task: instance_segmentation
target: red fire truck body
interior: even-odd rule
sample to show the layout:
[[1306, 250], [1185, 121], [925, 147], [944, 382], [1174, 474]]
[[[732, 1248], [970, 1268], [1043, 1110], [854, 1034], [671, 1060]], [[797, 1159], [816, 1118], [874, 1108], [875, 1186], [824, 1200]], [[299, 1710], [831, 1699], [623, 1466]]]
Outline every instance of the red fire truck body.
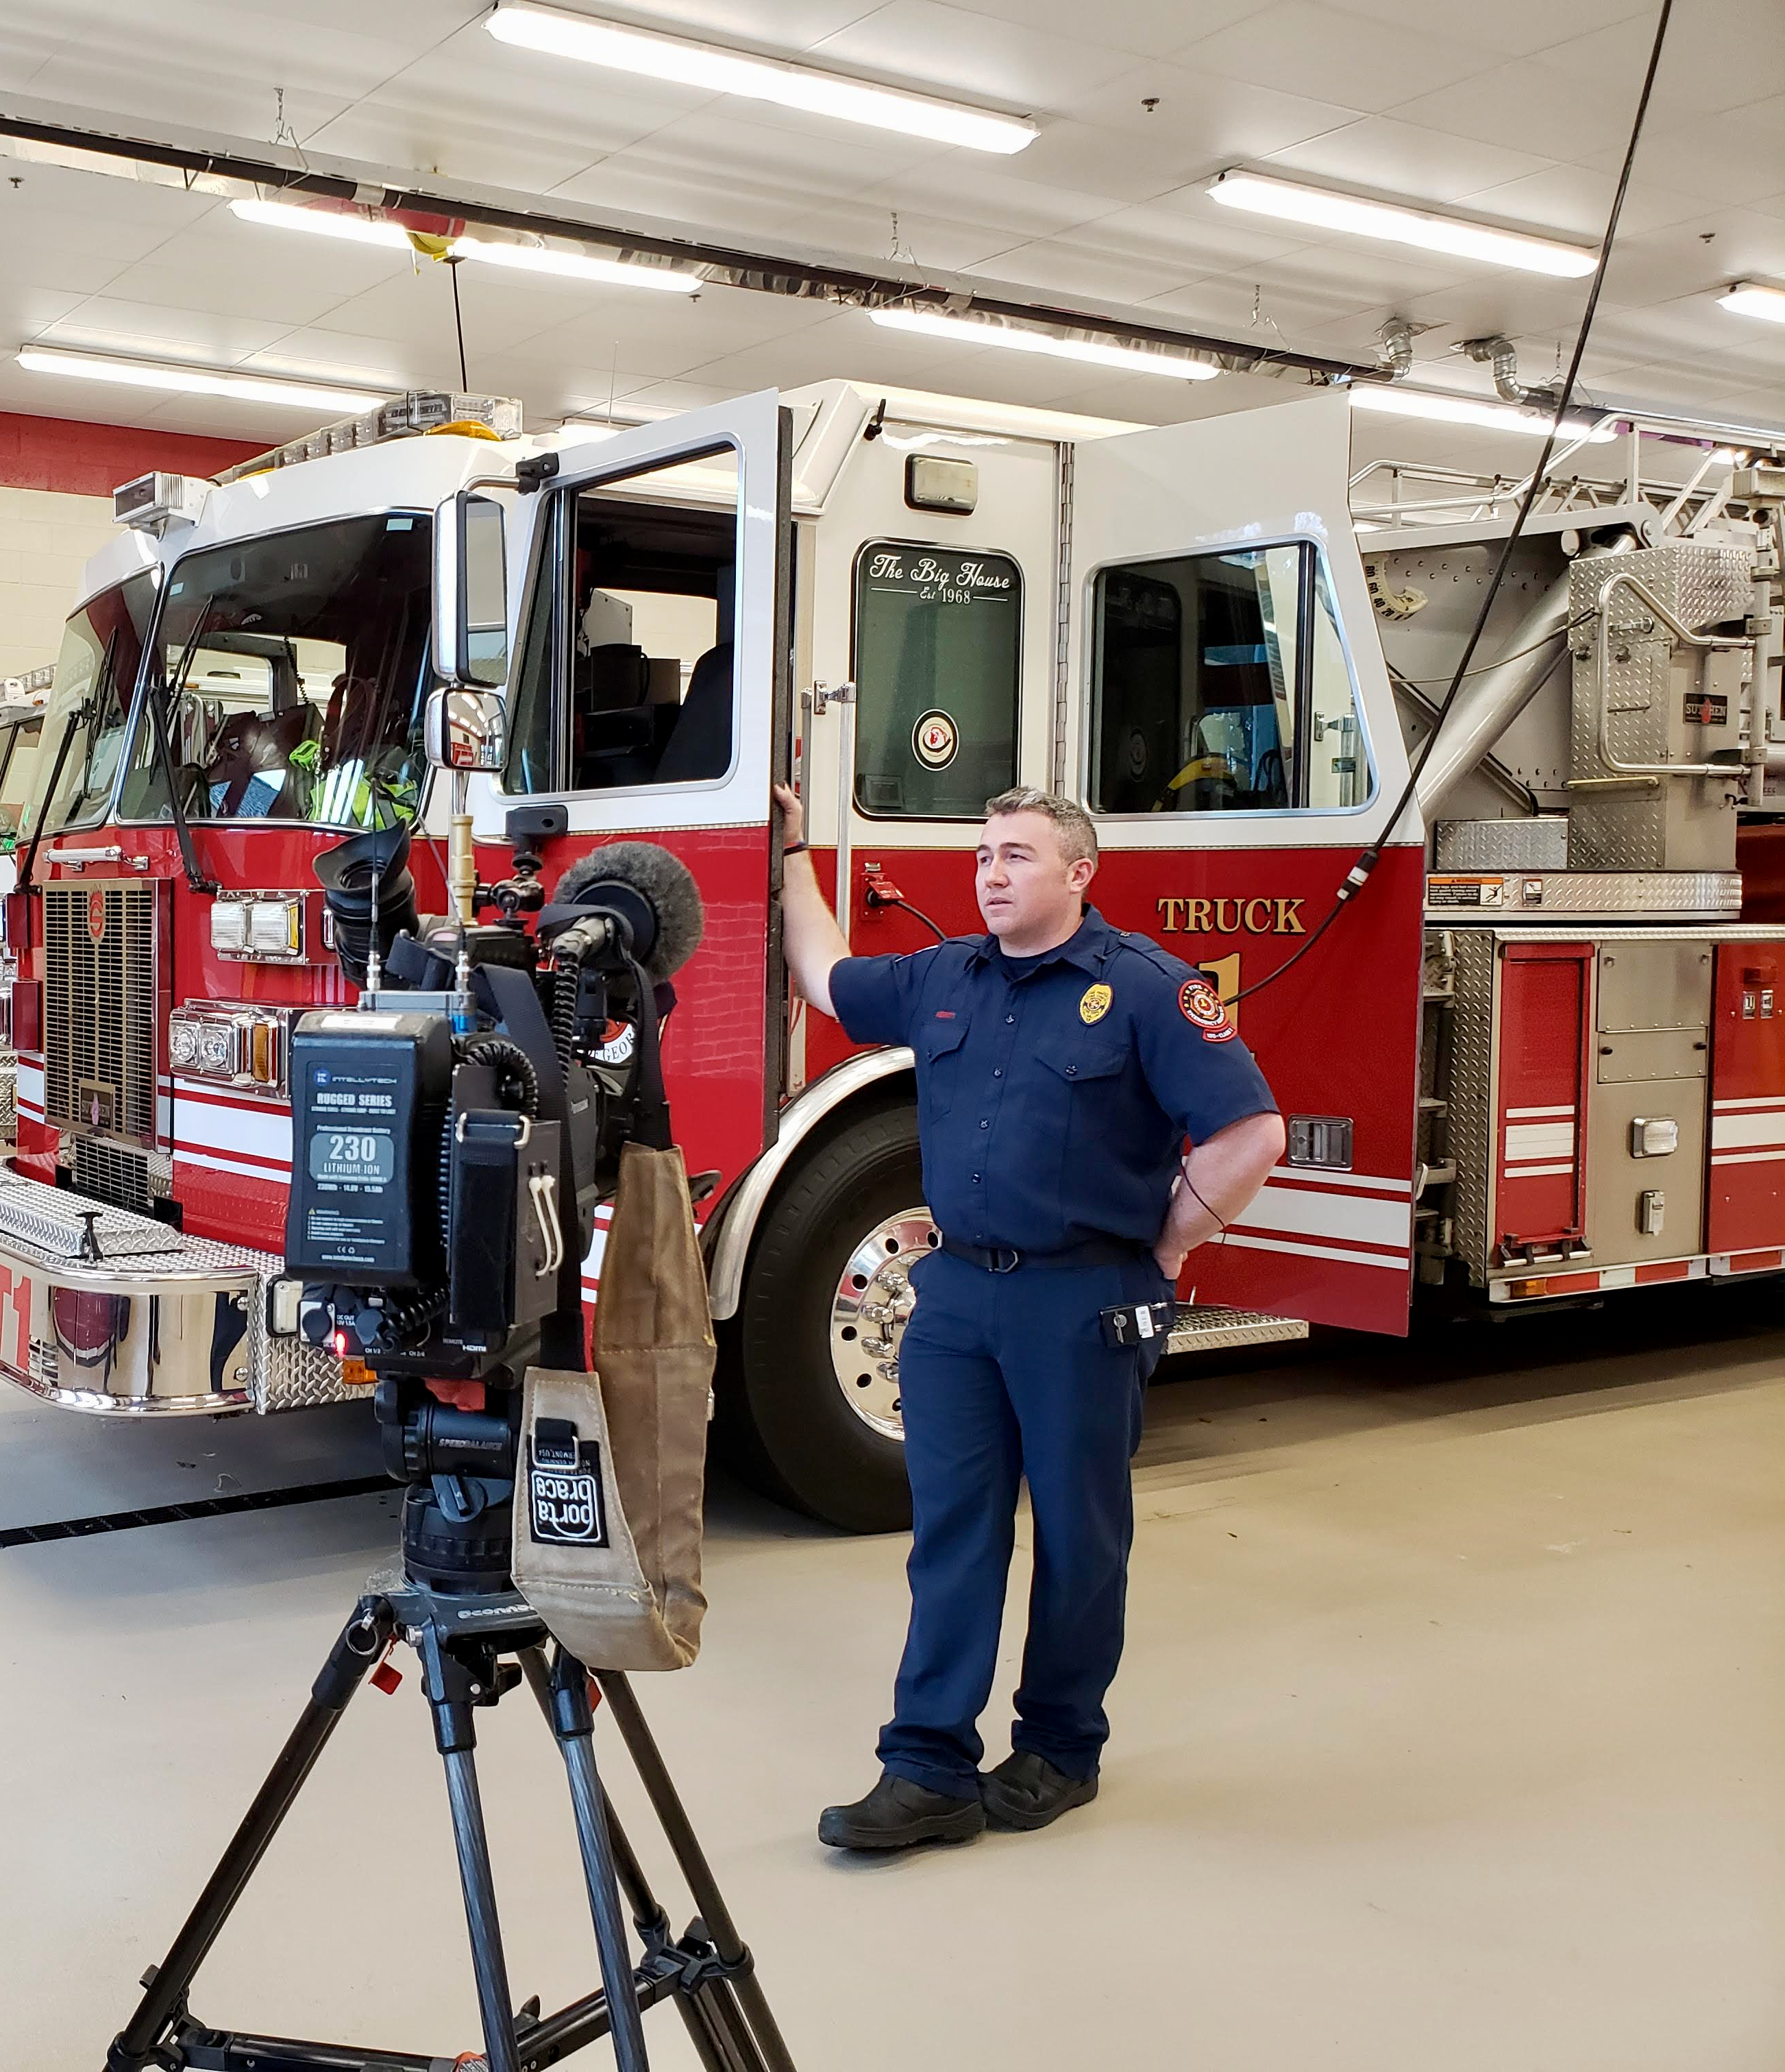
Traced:
[[[473, 502], [503, 513], [507, 764], [470, 787], [480, 881], [508, 874], [516, 809], [529, 816], [548, 883], [598, 842], [648, 837], [689, 865], [706, 906], [704, 942], [677, 978], [663, 1058], [689, 1169], [718, 1174], [704, 1216], [714, 1312], [728, 1342], [720, 1414], [767, 1486], [843, 1523], [885, 1523], [898, 1511], [897, 1342], [912, 1298], [905, 1270], [928, 1243], [905, 1052], [862, 1050], [787, 996], [775, 923], [771, 781], [798, 777], [820, 874], [859, 952], [902, 952], [977, 926], [971, 859], [985, 797], [1020, 781], [1083, 797], [1099, 831], [1098, 908], [1209, 971], [1289, 1118], [1290, 1152], [1243, 1219], [1188, 1267], [1186, 1339], [1300, 1335], [1311, 1322], [1401, 1333], [1417, 1294], [1516, 1302], [1785, 1260], [1785, 1055], [1772, 1006], [1783, 932], [1741, 922], [1732, 848], [1740, 752], [1775, 707], [1776, 622], [1757, 627], [1763, 526], [1672, 549], [1636, 500], [1533, 528], [1417, 800], [1393, 829], [1427, 684], [1446, 673], [1492, 557], [1495, 524], [1396, 530], [1363, 561], [1350, 512], [1348, 408], [1341, 393], [1151, 430], [835, 384], [755, 397], [613, 435], [399, 437], [197, 485], [160, 477], [88, 573], [43, 728], [30, 888], [11, 896], [19, 1176], [0, 1191], [0, 1372], [55, 1403], [118, 1413], [286, 1408], [351, 1393], [338, 1366], [281, 1329], [276, 1301], [292, 1145], [284, 1059], [295, 1013], [356, 997], [338, 969], [314, 865], [353, 829], [419, 813], [412, 863], [422, 913], [445, 911], [446, 794], [420, 761], [419, 715], [470, 577], [446, 549]], [[1652, 754], [1624, 741], [1644, 667], [1661, 701], [1700, 701]], [[1666, 820], [1575, 839], [1570, 824], [1615, 793]], [[1648, 582], [1606, 598], [1581, 586], [1620, 546], [1636, 552]], [[1621, 777], [1626, 762], [1679, 760], [1681, 724], [1711, 775]], [[1361, 894], [1311, 946], [1360, 853], [1381, 851]], [[1438, 791], [1470, 802], [1427, 858]], [[1671, 626], [1646, 616], [1675, 553]], [[1580, 686], [1606, 678], [1598, 735]]]

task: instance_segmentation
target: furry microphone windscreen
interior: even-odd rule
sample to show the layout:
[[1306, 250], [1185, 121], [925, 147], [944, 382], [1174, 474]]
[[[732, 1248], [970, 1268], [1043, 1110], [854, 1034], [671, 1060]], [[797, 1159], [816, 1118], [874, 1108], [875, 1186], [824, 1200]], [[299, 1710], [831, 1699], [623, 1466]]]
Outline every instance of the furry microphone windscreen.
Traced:
[[654, 980], [667, 979], [680, 968], [699, 946], [704, 932], [704, 911], [695, 879], [684, 865], [666, 849], [652, 842], [628, 841], [601, 846], [565, 871], [552, 895], [558, 903], [596, 906], [603, 904], [600, 888], [605, 885], [620, 888], [642, 901], [654, 922], [651, 943], [636, 944], [643, 966]]

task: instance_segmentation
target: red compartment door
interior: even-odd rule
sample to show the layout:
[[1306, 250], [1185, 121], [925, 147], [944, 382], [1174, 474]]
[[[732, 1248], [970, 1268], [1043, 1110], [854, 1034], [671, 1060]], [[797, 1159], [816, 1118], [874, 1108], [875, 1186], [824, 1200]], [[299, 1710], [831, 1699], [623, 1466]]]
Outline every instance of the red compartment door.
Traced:
[[1709, 1170], [1707, 1192], [1707, 1247], [1716, 1256], [1785, 1245], [1785, 941], [1724, 943], [1717, 948], [1712, 1061]]
[[1586, 1115], [1592, 946], [1585, 944], [1512, 943], [1504, 946], [1499, 1004], [1500, 1050], [1496, 1111], [1496, 1230], [1504, 1246], [1546, 1250], [1583, 1236], [1586, 1206]]

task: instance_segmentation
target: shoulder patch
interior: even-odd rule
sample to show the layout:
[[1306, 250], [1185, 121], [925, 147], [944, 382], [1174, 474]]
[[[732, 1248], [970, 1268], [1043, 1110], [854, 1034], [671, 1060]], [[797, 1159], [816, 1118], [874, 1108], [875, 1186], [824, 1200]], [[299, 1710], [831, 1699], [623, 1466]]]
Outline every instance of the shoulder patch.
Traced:
[[1185, 980], [1178, 994], [1180, 1009], [1185, 1019], [1199, 1031], [1205, 1042], [1223, 1042], [1233, 1039], [1237, 1032], [1215, 988], [1203, 976]]

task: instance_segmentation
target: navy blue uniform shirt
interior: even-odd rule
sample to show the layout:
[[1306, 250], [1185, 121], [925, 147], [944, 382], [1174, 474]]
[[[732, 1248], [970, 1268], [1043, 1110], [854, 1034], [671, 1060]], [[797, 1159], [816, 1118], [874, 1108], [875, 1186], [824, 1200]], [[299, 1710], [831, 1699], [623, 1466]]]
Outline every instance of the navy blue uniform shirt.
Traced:
[[1040, 957], [1006, 960], [993, 936], [954, 939], [909, 956], [850, 958], [833, 967], [829, 984], [837, 1018], [856, 1042], [909, 1046], [915, 1052], [925, 1190], [929, 1211], [945, 1234], [958, 1242], [1045, 1253], [1102, 1235], [1151, 1246], [1164, 1221], [1183, 1138], [1200, 1141], [1243, 1117], [1276, 1110], [1270, 1090], [1204, 975], [1141, 936], [1119, 932], [1089, 907], [1073, 937]]

